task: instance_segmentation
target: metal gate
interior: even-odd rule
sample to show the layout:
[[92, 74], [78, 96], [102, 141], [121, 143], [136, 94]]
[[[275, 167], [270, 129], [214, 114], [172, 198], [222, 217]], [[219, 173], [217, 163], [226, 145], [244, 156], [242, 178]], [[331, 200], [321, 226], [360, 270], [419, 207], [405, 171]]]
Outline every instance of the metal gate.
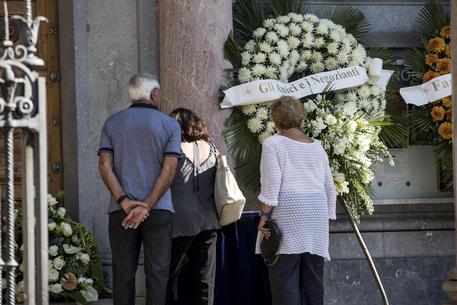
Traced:
[[[4, 196], [5, 200], [5, 211], [1, 211], [2, 218], [7, 220], [0, 226], [7, 229], [4, 235], [6, 240], [1, 240], [0, 255], [0, 270], [6, 278], [6, 288], [5, 299], [0, 295], [0, 304], [15, 305], [16, 289], [15, 277], [18, 264], [15, 258], [15, 206], [14, 173], [14, 140], [13, 135], [16, 130], [22, 133], [23, 190], [24, 196], [22, 201], [23, 219], [24, 268], [25, 296], [25, 304], [48, 304], [48, 266], [47, 163], [46, 108], [45, 78], [39, 76], [35, 68], [44, 65], [44, 61], [37, 57], [36, 48], [40, 23], [47, 20], [43, 17], [32, 18], [32, 0], [24, 0], [24, 16], [9, 16], [7, 2], [3, 1], [4, 17], [0, 23], [4, 30], [4, 36], [0, 46], [0, 130], [4, 134], [5, 144], [5, 171], [6, 187]], [[10, 39], [9, 27], [11, 19], [20, 24], [20, 41], [15, 46]], [[2, 248], [6, 248], [6, 253], [2, 253]]]

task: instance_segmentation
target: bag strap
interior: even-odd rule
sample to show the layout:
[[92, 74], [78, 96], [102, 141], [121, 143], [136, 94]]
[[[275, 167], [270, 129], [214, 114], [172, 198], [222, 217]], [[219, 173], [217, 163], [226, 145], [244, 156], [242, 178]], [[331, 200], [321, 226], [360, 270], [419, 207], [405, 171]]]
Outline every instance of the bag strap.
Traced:
[[199, 151], [198, 144], [195, 140], [193, 143], [193, 164], [194, 184], [194, 191], [198, 192], [200, 188], [199, 185], [199, 181], [198, 177], [200, 166], [200, 155]]

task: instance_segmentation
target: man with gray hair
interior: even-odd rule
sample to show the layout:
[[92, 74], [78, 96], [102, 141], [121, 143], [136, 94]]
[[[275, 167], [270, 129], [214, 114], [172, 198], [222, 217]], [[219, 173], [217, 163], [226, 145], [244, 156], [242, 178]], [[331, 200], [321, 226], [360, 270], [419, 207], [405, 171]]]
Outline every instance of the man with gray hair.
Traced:
[[113, 293], [114, 305], [135, 305], [135, 277], [141, 245], [144, 249], [144, 262], [146, 281], [146, 305], [164, 305], [166, 298], [172, 235], [172, 217], [173, 209], [169, 187], [174, 178], [178, 161], [181, 156], [181, 128], [174, 119], [159, 111], [160, 99], [160, 86], [155, 78], [146, 74], [132, 76], [129, 86], [129, 93], [132, 102], [131, 106], [109, 117], [105, 123], [102, 130], [99, 151], [99, 169], [102, 179], [113, 196], [109, 209], [109, 233], [113, 263]]

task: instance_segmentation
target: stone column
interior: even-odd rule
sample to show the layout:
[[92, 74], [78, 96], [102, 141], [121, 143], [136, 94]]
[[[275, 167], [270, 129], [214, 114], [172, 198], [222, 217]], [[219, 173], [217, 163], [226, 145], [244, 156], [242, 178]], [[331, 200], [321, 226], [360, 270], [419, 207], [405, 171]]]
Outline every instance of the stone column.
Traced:
[[[453, 29], [451, 34], [452, 66], [452, 80], [453, 84], [452, 95], [452, 108], [454, 109], [452, 117], [453, 125], [453, 133], [454, 139], [457, 135], [457, 111], [454, 110], [457, 109], [457, 29], [457, 4], [455, 1], [451, 1], [451, 29]], [[443, 283], [443, 289], [449, 296], [450, 300], [446, 305], [457, 305], [457, 254], [456, 256], [456, 262], [454, 268], [449, 273], [447, 281]], [[453, 141], [453, 152], [454, 190], [454, 200], [455, 222], [457, 225], [457, 145], [455, 141]], [[456, 235], [456, 255], [457, 253], [457, 233]]]
[[219, 87], [224, 83], [223, 67], [224, 69], [223, 46], [232, 25], [232, 0], [181, 0], [177, 1], [159, 0], [160, 58], [160, 77], [162, 101], [162, 111], [169, 112], [178, 107], [185, 107], [197, 112], [207, 123], [210, 135], [221, 148], [225, 151], [225, 146], [222, 134], [225, 119], [231, 111], [220, 111], [218, 100]]

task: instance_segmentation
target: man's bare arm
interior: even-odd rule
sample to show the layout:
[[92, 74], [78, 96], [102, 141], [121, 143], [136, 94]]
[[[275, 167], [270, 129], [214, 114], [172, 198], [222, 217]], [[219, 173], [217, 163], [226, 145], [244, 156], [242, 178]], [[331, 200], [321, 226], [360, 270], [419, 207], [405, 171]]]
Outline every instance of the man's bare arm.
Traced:
[[[113, 169], [113, 157], [111, 153], [107, 152], [100, 152], [99, 163], [98, 167], [100, 174], [104, 183], [111, 193], [116, 199], [120, 197], [125, 194]], [[131, 209], [137, 206], [141, 206], [148, 207], [145, 203], [133, 200], [127, 198], [120, 203], [122, 207], [126, 213], [130, 213]]]

